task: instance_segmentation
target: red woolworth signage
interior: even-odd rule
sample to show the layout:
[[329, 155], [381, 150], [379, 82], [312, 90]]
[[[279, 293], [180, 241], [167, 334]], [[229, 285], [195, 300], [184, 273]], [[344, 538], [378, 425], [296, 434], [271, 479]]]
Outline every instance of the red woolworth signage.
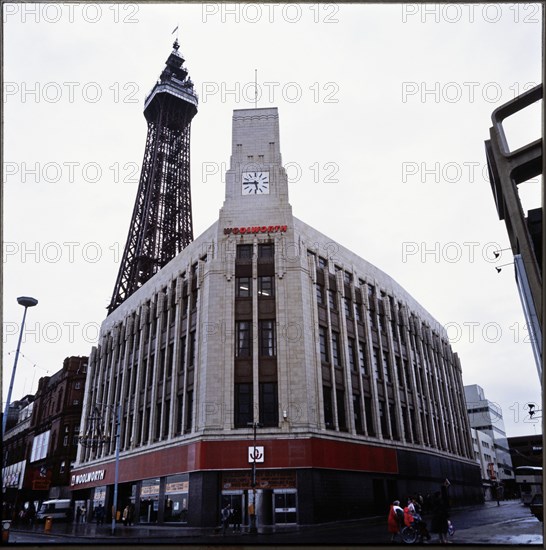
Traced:
[[268, 226], [256, 226], [242, 227], [224, 228], [224, 234], [228, 235], [231, 234], [246, 234], [269, 233], [283, 233], [287, 231], [287, 225], [270, 225]]

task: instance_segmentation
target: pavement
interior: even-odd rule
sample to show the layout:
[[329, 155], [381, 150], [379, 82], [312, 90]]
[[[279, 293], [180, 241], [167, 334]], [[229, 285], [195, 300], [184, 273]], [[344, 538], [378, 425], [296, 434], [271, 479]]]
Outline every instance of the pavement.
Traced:
[[[145, 525], [125, 526], [116, 523], [115, 535], [112, 534], [111, 524], [97, 525], [93, 523], [78, 524], [56, 522], [47, 534], [42, 523], [31, 528], [18, 526], [11, 529], [9, 543], [17, 546], [33, 543], [47, 544], [110, 545], [129, 544], [133, 546], [155, 544], [202, 545], [213, 546], [217, 545], [248, 546], [275, 545], [285, 548], [289, 545], [324, 545], [335, 546], [344, 545], [389, 544], [390, 538], [386, 531], [386, 517], [379, 516], [346, 522], [334, 522], [320, 525], [298, 526], [294, 525], [278, 528], [274, 531], [261, 529], [258, 535], [252, 535], [247, 532], [222, 534], [221, 528], [205, 529], [167, 525]], [[543, 545], [543, 525], [518, 501], [503, 501], [499, 507], [496, 502], [452, 509], [451, 518], [456, 530], [454, 536], [449, 538], [449, 543], [457, 545]], [[437, 535], [432, 534], [431, 546], [438, 543]], [[425, 513], [424, 519], [430, 522]]]

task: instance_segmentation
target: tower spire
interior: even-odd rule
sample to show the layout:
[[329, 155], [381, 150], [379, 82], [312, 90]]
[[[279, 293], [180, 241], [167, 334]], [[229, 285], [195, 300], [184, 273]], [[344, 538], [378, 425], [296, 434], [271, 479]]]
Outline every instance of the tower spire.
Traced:
[[198, 99], [180, 51], [177, 37], [170, 55], [158, 80], [145, 100], [144, 113], [148, 126], [145, 148], [138, 190], [123, 256], [108, 311], [112, 312], [193, 240], [190, 179], [190, 124], [197, 111]]

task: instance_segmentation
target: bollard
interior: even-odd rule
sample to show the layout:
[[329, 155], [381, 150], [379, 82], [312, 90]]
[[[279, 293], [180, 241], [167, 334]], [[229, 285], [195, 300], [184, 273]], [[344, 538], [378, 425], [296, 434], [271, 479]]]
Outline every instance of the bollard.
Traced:
[[8, 543], [9, 541], [9, 532], [11, 524], [11, 520], [2, 520], [2, 543]]
[[52, 527], [53, 519], [50, 515], [45, 518], [44, 531], [45, 532], [49, 533], [50, 532]]

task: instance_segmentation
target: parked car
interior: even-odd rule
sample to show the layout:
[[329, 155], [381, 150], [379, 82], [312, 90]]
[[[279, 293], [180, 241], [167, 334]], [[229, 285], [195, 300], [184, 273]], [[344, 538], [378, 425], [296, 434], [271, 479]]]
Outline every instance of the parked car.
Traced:
[[530, 510], [533, 515], [542, 522], [544, 521], [543, 514], [543, 494], [535, 494], [531, 501], [530, 506]]

